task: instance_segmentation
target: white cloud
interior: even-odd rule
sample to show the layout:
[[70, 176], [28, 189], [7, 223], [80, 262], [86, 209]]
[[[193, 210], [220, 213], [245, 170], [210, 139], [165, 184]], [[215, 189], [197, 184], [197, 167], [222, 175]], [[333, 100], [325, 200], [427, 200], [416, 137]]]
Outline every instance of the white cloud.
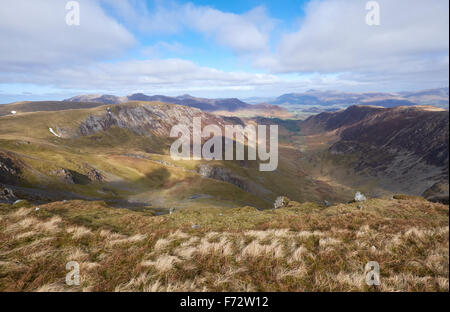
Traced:
[[32, 70], [36, 67], [56, 67], [62, 64], [73, 64], [90, 62], [94, 60], [104, 60], [118, 56], [136, 43], [133, 35], [117, 22], [105, 14], [96, 1], [80, 0], [80, 13], [81, 21], [80, 26], [67, 26], [66, 21], [66, 1], [52, 0], [2, 0], [0, 12], [0, 71], [9, 71]]
[[258, 67], [267, 68], [274, 72], [301, 72], [340, 73], [366, 80], [405, 79], [419, 80], [424, 78], [437, 80], [448, 83], [449, 19], [449, 2], [440, 0], [379, 0], [381, 17], [381, 26], [369, 26], [365, 24], [367, 12], [365, 6], [367, 1], [359, 0], [313, 0], [305, 7], [305, 14], [298, 31], [283, 36], [274, 55], [263, 55], [255, 63]]
[[[72, 28], [65, 24], [65, 1], [53, 0], [3, 0], [0, 15], [0, 86], [7, 94], [20, 94], [24, 91], [46, 90], [46, 94], [57, 94], [79, 90], [106, 91], [116, 94], [125, 94], [140, 90], [150, 93], [178, 94], [188, 92], [213, 96], [258, 95], [274, 95], [286, 92], [297, 92], [312, 88], [340, 89], [353, 91], [419, 89], [448, 85], [449, 48], [448, 33], [448, 2], [441, 0], [379, 0], [381, 8], [381, 25], [369, 27], [365, 23], [365, 0], [312, 0], [307, 6], [298, 31], [283, 35], [274, 54], [270, 53], [269, 41], [276, 21], [268, 16], [264, 8], [258, 7], [244, 14], [226, 13], [211, 7], [161, 2], [150, 12], [142, 0], [81, 0], [81, 26]], [[238, 71], [229, 72], [199, 65], [191, 61], [168, 57], [177, 57], [194, 48], [161, 37], [165, 34], [181, 33], [185, 31], [195, 31], [247, 58], [240, 58], [241, 63], [256, 58], [255, 64], [267, 73], [258, 73]], [[136, 60], [130, 57], [118, 62], [118, 56], [138, 45], [132, 31], [138, 37], [157, 34], [161, 40], [152, 46], [140, 47], [141, 56], [147, 58], [163, 57], [167, 59]]]
[[69, 89], [89, 89], [94, 87], [99, 90], [124, 91], [136, 89], [145, 89], [156, 91], [162, 88], [166, 90], [173, 90], [189, 88], [194, 89], [214, 88], [218, 90], [249, 88], [256, 86], [267, 85], [277, 83], [281, 80], [274, 75], [239, 72], [226, 72], [212, 68], [199, 66], [190, 61], [179, 59], [166, 59], [162, 60], [135, 60], [112, 63], [104, 63], [93, 65], [88, 67], [80, 66], [47, 69], [43, 68], [33, 71], [29, 71], [26, 76], [6, 73], [0, 73], [0, 83], [24, 83], [32, 84], [37, 81], [44, 85], [52, 85], [58, 88]]
[[159, 2], [153, 10], [149, 10], [142, 1], [128, 0], [101, 0], [106, 4], [112, 7], [120, 18], [126, 23], [138, 30], [144, 33], [157, 34], [168, 34], [179, 33], [185, 30], [191, 30], [202, 34], [213, 39], [220, 45], [231, 48], [234, 52], [239, 53], [257, 52], [268, 48], [270, 32], [273, 28], [276, 21], [268, 16], [264, 7], [257, 7], [243, 14], [237, 14], [225, 12], [206, 6], [199, 6], [189, 3], [181, 5], [174, 2]]
[[268, 18], [263, 7], [258, 7], [242, 15], [238, 15], [230, 13], [226, 13], [210, 8], [200, 7], [196, 7], [192, 5], [186, 5], [184, 8], [186, 19], [186, 25], [206, 34], [215, 37], [218, 43], [229, 47], [238, 52], [253, 52], [263, 50], [267, 48], [269, 37], [269, 33], [273, 26], [272, 20]]
[[[68, 92], [75, 90], [107, 90], [113, 93], [125, 93], [137, 90], [146, 90], [150, 92], [178, 92], [191, 90], [228, 92], [229, 91], [252, 90], [260, 86], [277, 83], [281, 80], [274, 75], [239, 72], [227, 72], [208, 67], [202, 67], [188, 60], [174, 59], [126, 60], [117, 62], [117, 56], [126, 51], [136, 43], [134, 37], [122, 24], [131, 29], [129, 23], [135, 18], [146, 26], [165, 27], [172, 24], [182, 28], [189, 24], [197, 31], [214, 37], [219, 42], [238, 50], [244, 50], [244, 37], [249, 36], [254, 37], [254, 41], [248, 41], [255, 47], [262, 48], [266, 43], [267, 37], [261, 33], [269, 24], [261, 23], [256, 26], [251, 22], [263, 22], [266, 18], [263, 9], [255, 9], [243, 17], [238, 15], [225, 13], [206, 7], [197, 7], [191, 4], [178, 6], [179, 10], [169, 12], [159, 8], [150, 18], [142, 1], [80, 0], [81, 25], [69, 27], [65, 22], [66, 12], [65, 7], [66, 1], [50, 0], [4, 0], [0, 15], [0, 49], [0, 84], [9, 89], [5, 94], [13, 95], [28, 91], [46, 90], [44, 94], [54, 94]], [[155, 57], [162, 50], [180, 54], [185, 47], [175, 42], [160, 41], [156, 45], [142, 49], [140, 54]], [[114, 5], [126, 19], [128, 23], [121, 23], [105, 13], [105, 3]], [[237, 32], [245, 35], [239, 39]], [[180, 13], [182, 17], [182, 25], [179, 21]], [[145, 31], [159, 30], [150, 28]], [[195, 21], [203, 18], [202, 22]]]
[[[208, 67], [199, 66], [190, 61], [179, 59], [165, 59], [163, 60], [135, 60], [112, 63], [102, 63], [87, 67], [81, 66], [74, 66], [56, 69], [42, 69], [29, 72], [25, 75], [9, 75], [5, 73], [0, 73], [0, 85], [11, 91], [6, 94], [0, 96], [0, 101], [5, 102], [18, 98], [31, 100], [42, 99], [61, 99], [82, 93], [110, 93], [118, 95], [124, 95], [139, 92], [150, 94], [157, 94], [178, 95], [186, 93], [213, 98], [224, 97], [274, 96], [286, 92], [298, 92], [310, 89], [321, 89], [325, 88], [355, 90], [368, 84], [353, 79], [358, 77], [343, 77], [335, 74], [325, 75], [314, 74], [308, 75], [277, 75], [242, 72], [227, 72]], [[25, 90], [33, 91], [33, 97], [14, 96], [14, 92], [21, 92]], [[33, 86], [37, 81], [42, 86], [53, 86], [41, 92], [42, 88]]]

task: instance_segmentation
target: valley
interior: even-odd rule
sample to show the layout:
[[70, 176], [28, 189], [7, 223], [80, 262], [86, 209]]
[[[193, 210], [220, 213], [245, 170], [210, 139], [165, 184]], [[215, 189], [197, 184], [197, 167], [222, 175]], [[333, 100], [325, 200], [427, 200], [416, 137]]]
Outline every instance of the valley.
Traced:
[[[23, 193], [26, 189], [57, 190], [60, 196], [53, 198], [36, 196], [37, 190], [31, 191], [36, 200], [70, 199], [74, 195], [86, 199], [140, 202], [157, 208], [184, 207], [198, 202], [188, 198], [200, 192], [200, 202], [221, 206], [255, 205], [262, 209], [270, 208], [276, 197], [285, 196], [301, 202], [348, 201], [358, 189], [376, 197], [398, 193], [421, 195], [436, 184], [444, 184], [448, 177], [448, 113], [443, 110], [431, 110], [427, 107], [402, 107], [386, 109], [368, 106], [354, 106], [336, 113], [322, 113], [303, 121], [260, 117], [252, 118], [222, 117], [193, 108], [158, 102], [134, 102], [89, 108], [67, 109], [63, 101], [59, 110], [24, 113], [3, 116], [0, 131], [2, 165], [15, 174], [2, 173], [1, 183], [14, 187], [21, 187]], [[174, 161], [169, 154], [170, 145], [174, 140], [169, 135], [171, 127], [180, 123], [191, 129], [194, 117], [202, 118], [205, 124], [229, 125], [236, 124], [279, 125], [279, 168], [273, 172], [258, 172], [259, 161], [244, 160], [236, 161]], [[212, 174], [201, 174], [201, 166], [207, 167]], [[40, 107], [43, 103], [30, 103], [29, 107], [35, 105]]]

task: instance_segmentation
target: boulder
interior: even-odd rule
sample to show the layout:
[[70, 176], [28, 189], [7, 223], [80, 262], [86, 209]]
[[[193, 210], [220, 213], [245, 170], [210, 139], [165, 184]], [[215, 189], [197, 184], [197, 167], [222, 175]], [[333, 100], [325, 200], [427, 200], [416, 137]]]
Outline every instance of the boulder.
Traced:
[[278, 209], [283, 208], [287, 206], [289, 202], [289, 200], [288, 198], [283, 196], [278, 196], [280, 197], [277, 197], [274, 203], [274, 209]]
[[363, 202], [367, 200], [367, 198], [360, 192], [358, 192], [356, 193], [354, 198], [355, 202]]
[[69, 184], [75, 184], [74, 182], [72, 173], [68, 170], [64, 168], [59, 168], [54, 170], [53, 170], [51, 174], [62, 179], [64, 183]]
[[17, 200], [16, 196], [15, 195], [12, 190], [8, 188], [4, 188], [0, 187], [0, 201], [9, 202], [13, 202]]

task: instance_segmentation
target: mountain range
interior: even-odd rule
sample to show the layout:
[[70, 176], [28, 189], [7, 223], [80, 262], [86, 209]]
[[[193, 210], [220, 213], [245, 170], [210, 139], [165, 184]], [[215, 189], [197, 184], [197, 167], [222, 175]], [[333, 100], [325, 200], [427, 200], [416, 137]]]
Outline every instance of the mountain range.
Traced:
[[94, 102], [106, 104], [119, 104], [129, 102], [131, 101], [162, 102], [187, 106], [197, 108], [206, 111], [218, 111], [222, 110], [229, 111], [235, 111], [241, 109], [250, 109], [255, 107], [236, 98], [220, 99], [215, 99], [199, 98], [188, 95], [184, 95], [175, 97], [170, 97], [162, 95], [154, 95], [150, 96], [142, 93], [137, 93], [131, 95], [122, 97], [111, 95], [80, 95], [64, 100], [64, 102]]
[[132, 101], [156, 101], [193, 107], [210, 112], [221, 112], [228, 116], [229, 114], [223, 112], [241, 112], [239, 116], [254, 116], [261, 115], [285, 118], [289, 115], [287, 111], [307, 116], [318, 113], [330, 111], [337, 111], [353, 105], [368, 105], [389, 108], [400, 106], [431, 105], [445, 109], [449, 109], [449, 87], [444, 88], [407, 92], [385, 93], [381, 92], [361, 93], [354, 93], [331, 91], [309, 90], [303, 93], [294, 93], [284, 94], [276, 98], [268, 98], [256, 97], [243, 100], [235, 98], [212, 99], [195, 97], [187, 95], [172, 97], [161, 95], [149, 95], [138, 93], [127, 96], [103, 95], [79, 95], [65, 100], [62, 102], [93, 103], [91, 102], [114, 105]]
[[291, 93], [282, 95], [276, 98], [250, 98], [245, 101], [251, 103], [256, 103], [265, 102], [276, 105], [287, 106], [314, 106], [333, 107], [341, 108], [353, 105], [369, 105], [385, 107], [407, 106], [418, 105], [431, 105], [448, 109], [449, 105], [449, 87], [411, 92], [382, 93], [384, 92], [360, 93], [353, 93], [333, 91], [329, 91], [309, 90], [303, 93]]

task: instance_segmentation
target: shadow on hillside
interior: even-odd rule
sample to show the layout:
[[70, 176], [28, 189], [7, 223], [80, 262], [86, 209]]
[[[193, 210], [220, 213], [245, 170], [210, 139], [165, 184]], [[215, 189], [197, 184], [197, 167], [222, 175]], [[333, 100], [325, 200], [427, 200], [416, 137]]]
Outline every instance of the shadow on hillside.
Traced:
[[105, 188], [115, 193], [114, 190], [118, 191], [122, 191], [129, 192], [136, 194], [147, 191], [152, 189], [156, 189], [161, 188], [169, 184], [171, 174], [168, 169], [164, 168], [158, 168], [149, 173], [145, 174], [146, 175], [135, 180], [128, 180], [114, 181], [105, 183]]

